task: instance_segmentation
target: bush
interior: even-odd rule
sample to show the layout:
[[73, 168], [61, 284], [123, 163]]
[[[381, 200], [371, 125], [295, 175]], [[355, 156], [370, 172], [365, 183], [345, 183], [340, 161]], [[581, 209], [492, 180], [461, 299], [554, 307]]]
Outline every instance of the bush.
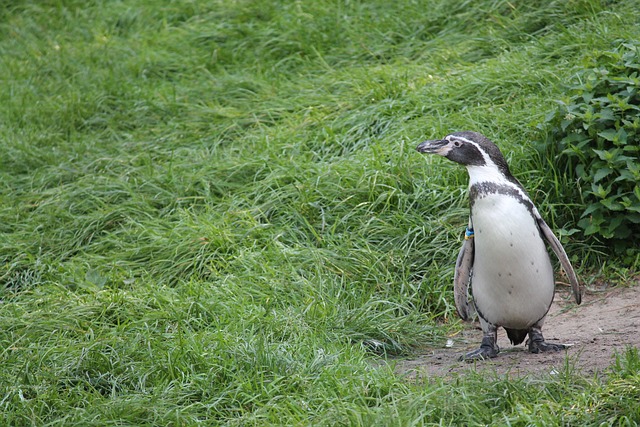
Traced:
[[640, 53], [638, 43], [617, 42], [617, 47], [609, 51], [599, 52], [590, 59], [587, 67], [576, 75], [574, 82], [568, 89], [568, 97], [559, 103], [558, 107], [548, 115], [541, 127], [546, 133], [546, 147], [557, 168], [565, 173], [572, 182], [577, 182], [582, 201], [583, 210], [578, 225], [586, 235], [603, 238], [617, 249], [629, 248], [635, 241], [629, 237], [640, 232], [640, 120]]

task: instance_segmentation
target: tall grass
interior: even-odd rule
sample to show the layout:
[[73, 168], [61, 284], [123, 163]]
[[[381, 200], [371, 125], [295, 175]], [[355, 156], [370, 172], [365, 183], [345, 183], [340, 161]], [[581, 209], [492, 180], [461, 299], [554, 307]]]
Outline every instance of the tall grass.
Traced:
[[[552, 218], [559, 188], [541, 178], [542, 162], [534, 150], [535, 127], [560, 95], [559, 83], [572, 74], [590, 50], [608, 47], [614, 38], [638, 38], [635, 1], [510, 2], [359, 2], [25, 1], [5, 3], [0, 12], [0, 195], [1, 199], [0, 408], [5, 425], [303, 425], [564, 424], [637, 423], [637, 351], [620, 357], [609, 378], [583, 378], [569, 366], [561, 376], [545, 380], [468, 377], [431, 379], [416, 385], [371, 361], [385, 354], [406, 354], [418, 345], [437, 345], [456, 327], [450, 287], [455, 256], [467, 213], [464, 171], [413, 152], [420, 139], [464, 129], [480, 130], [496, 140], [544, 213]], [[566, 245], [572, 254], [589, 249], [567, 238]]]

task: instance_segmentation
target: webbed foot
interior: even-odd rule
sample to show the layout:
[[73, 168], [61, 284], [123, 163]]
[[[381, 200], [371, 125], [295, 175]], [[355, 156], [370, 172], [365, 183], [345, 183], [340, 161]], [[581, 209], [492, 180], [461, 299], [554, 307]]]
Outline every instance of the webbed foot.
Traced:
[[460, 360], [470, 362], [480, 360], [484, 360], [496, 357], [499, 352], [499, 348], [496, 342], [497, 341], [497, 337], [495, 333], [495, 328], [494, 328], [484, 335], [480, 348], [470, 352], [460, 357]]
[[567, 345], [559, 344], [549, 343], [545, 341], [534, 341], [530, 340], [528, 344], [529, 352], [533, 353], [550, 352], [559, 351], [567, 348]]
[[527, 341], [529, 352], [537, 354], [543, 352], [553, 352], [562, 350], [567, 348], [567, 346], [563, 344], [559, 344], [551, 343], [546, 342], [542, 334], [540, 329], [533, 327], [529, 332], [529, 338]]
[[470, 362], [480, 360], [484, 360], [496, 357], [499, 353], [499, 349], [495, 348], [481, 347], [473, 351], [469, 352], [459, 358], [462, 361]]

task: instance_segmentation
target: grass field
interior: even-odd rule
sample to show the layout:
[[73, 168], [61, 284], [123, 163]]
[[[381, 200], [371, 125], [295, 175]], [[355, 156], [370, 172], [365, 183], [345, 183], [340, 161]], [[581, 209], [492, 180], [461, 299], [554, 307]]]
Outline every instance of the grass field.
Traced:
[[447, 162], [418, 155], [414, 149], [421, 140], [459, 130], [477, 130], [497, 141], [550, 225], [558, 232], [584, 280], [597, 274], [623, 275], [639, 267], [610, 259], [602, 247], [571, 234], [577, 217], [549, 163], [535, 148], [540, 135], [536, 127], [563, 94], [563, 86], [587, 60], [619, 39], [640, 39], [640, 4], [636, 1], [578, 0], [514, 2], [485, 0], [376, 1], [196, 0], [0, 1], [0, 258], [0, 424], [13, 426], [210, 425], [418, 426], [423, 425], [637, 425], [640, 421], [640, 358], [637, 349], [621, 349], [608, 375], [588, 379], [568, 365], [558, 375], [544, 379], [469, 376], [410, 381], [374, 363], [385, 355], [410, 354], [417, 345], [439, 345], [458, 328], [451, 289], [454, 262], [467, 217], [466, 172]]

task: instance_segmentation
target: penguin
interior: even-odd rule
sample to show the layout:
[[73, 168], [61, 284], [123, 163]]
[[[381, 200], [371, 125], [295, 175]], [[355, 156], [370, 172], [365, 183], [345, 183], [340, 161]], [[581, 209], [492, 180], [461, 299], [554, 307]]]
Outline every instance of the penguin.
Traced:
[[[467, 361], [490, 359], [498, 356], [497, 333], [499, 327], [504, 328], [513, 346], [521, 344], [528, 335], [527, 348], [533, 353], [563, 350], [567, 345], [546, 342], [542, 333], [542, 327], [553, 300], [555, 291], [554, 274], [549, 254], [545, 244], [545, 240], [557, 256], [571, 284], [576, 303], [582, 303], [578, 279], [563, 247], [539, 213], [523, 186], [512, 174], [499, 148], [485, 136], [477, 132], [465, 131], [450, 134], [439, 140], [427, 140], [416, 146], [419, 153], [440, 155], [467, 168], [469, 179], [470, 216], [464, 242], [457, 257], [454, 274], [454, 293], [456, 309], [462, 320], [469, 320], [475, 308], [484, 334], [479, 348], [466, 354], [460, 358]], [[473, 304], [468, 300], [470, 285]]]

